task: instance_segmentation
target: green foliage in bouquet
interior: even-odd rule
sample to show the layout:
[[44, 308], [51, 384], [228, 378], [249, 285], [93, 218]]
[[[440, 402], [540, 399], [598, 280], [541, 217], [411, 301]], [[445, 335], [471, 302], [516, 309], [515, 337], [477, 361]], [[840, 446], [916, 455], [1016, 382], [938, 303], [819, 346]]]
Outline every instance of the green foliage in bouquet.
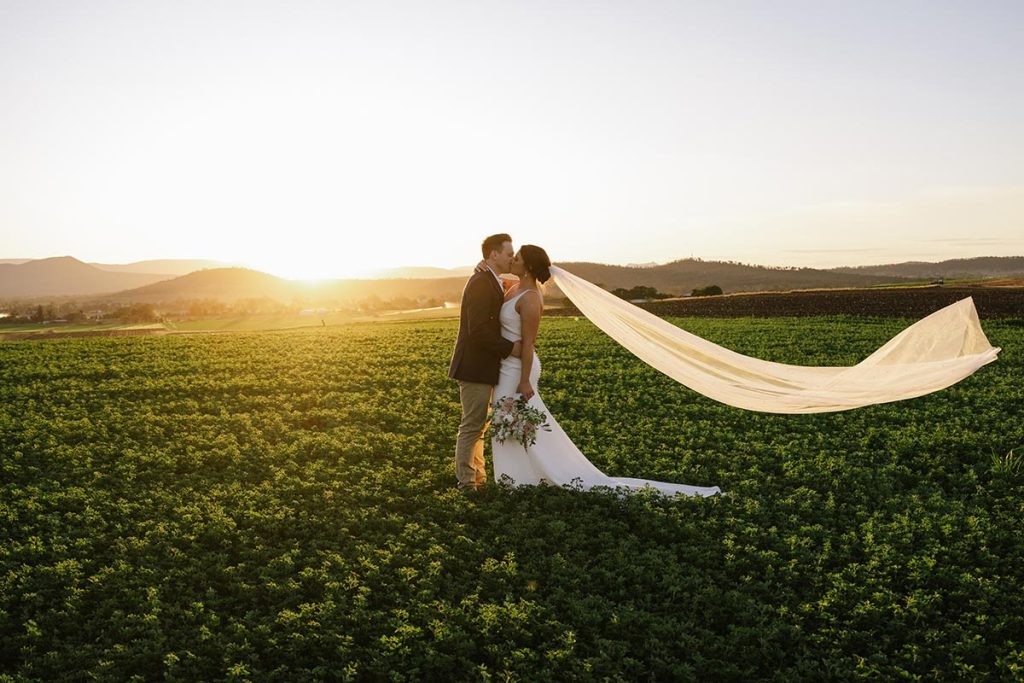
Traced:
[[536, 443], [537, 432], [542, 430], [550, 432], [551, 428], [547, 420], [546, 413], [530, 405], [522, 395], [501, 397], [495, 402], [489, 429], [492, 437], [502, 444], [509, 439], [513, 439], [518, 442], [526, 449]]

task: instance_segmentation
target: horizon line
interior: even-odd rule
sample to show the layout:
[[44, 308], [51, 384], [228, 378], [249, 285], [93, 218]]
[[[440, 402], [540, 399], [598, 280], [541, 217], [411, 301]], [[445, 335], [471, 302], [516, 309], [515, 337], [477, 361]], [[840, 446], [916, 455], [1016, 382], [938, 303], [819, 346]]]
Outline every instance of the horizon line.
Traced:
[[[271, 275], [284, 280], [300, 282], [321, 282], [333, 280], [437, 279], [441, 278], [405, 277], [391, 273], [397, 271], [421, 269], [452, 272], [451, 277], [462, 277], [466, 269], [472, 269], [475, 264], [451, 267], [426, 265], [393, 266], [369, 269], [358, 274], [302, 277], [293, 277], [276, 274], [273, 269], [258, 268], [250, 264], [225, 262], [219, 259], [174, 257], [141, 259], [122, 263], [99, 261], [85, 261], [68, 253], [63, 255], [32, 258], [14, 257], [0, 258], [0, 265], [22, 265], [28, 262], [61, 259], [72, 259], [80, 263], [94, 267], [105, 266], [125, 266], [154, 261], [204, 261], [222, 264], [179, 274], [165, 273], [177, 277], [206, 270], [238, 268]], [[988, 258], [1003, 259], [1024, 258], [1024, 254], [1001, 256], [989, 254], [970, 255], [933, 261], [913, 259], [874, 264], [846, 265], [824, 267], [803, 265], [775, 265], [742, 261], [734, 259], [708, 259], [693, 255], [661, 262], [650, 261], [640, 263], [634, 262], [623, 264], [581, 260], [564, 260], [552, 264], [585, 264], [618, 268], [652, 269], [686, 261], [705, 263], [716, 263], [777, 270], [812, 270], [825, 271], [919, 264], [936, 264], [954, 261]]]

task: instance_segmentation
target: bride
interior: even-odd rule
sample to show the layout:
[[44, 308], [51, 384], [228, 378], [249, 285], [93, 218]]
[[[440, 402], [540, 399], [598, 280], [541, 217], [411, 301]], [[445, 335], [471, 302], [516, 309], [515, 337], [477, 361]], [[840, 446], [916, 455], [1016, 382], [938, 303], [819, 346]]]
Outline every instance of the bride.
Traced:
[[520, 358], [508, 357], [502, 360], [498, 383], [493, 392], [494, 405], [502, 398], [521, 394], [531, 406], [546, 413], [550, 431], [537, 431], [535, 444], [525, 449], [519, 442], [509, 439], [502, 443], [492, 438], [493, 467], [496, 481], [509, 483], [516, 486], [546, 483], [556, 485], [580, 485], [585, 489], [598, 486], [635, 488], [652, 487], [663, 493], [708, 496], [720, 493], [719, 487], [701, 487], [635, 478], [607, 476], [591, 463], [573, 443], [548, 410], [536, 390], [541, 371], [541, 364], [534, 347], [543, 310], [543, 296], [538, 286], [550, 278], [551, 263], [544, 249], [534, 245], [524, 245], [514, 257], [510, 271], [519, 277], [519, 282], [507, 291], [500, 312], [502, 336], [508, 340], [521, 342]]

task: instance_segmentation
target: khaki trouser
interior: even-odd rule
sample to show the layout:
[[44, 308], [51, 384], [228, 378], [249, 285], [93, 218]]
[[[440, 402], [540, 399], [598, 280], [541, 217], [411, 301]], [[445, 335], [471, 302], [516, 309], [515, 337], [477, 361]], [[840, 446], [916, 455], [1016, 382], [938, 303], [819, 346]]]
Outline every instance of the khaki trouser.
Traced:
[[487, 417], [493, 389], [492, 385], [459, 380], [461, 409], [462, 413], [456, 446], [455, 459], [456, 477], [460, 488], [468, 487], [477, 488], [486, 484], [487, 480], [484, 461], [484, 445], [483, 436], [488, 423]]

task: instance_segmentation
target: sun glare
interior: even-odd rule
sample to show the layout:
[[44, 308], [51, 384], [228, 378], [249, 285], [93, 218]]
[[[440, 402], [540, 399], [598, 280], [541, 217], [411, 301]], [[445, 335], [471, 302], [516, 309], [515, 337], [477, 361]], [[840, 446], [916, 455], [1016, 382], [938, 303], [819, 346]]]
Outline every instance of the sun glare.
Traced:
[[373, 266], [348, 262], [343, 259], [333, 260], [328, 258], [322, 259], [315, 257], [302, 257], [295, 259], [287, 258], [287, 254], [274, 257], [268, 257], [250, 260], [252, 268], [286, 279], [312, 284], [341, 279], [359, 279], [367, 276], [374, 270]]

